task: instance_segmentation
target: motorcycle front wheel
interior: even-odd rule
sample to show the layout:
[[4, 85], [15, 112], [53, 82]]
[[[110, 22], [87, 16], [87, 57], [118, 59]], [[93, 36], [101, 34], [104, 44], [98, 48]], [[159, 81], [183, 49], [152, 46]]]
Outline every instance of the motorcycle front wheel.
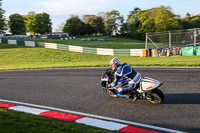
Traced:
[[105, 88], [103, 88], [104, 92], [110, 96], [116, 98], [119, 96], [114, 95], [112, 91]]
[[150, 102], [154, 104], [159, 104], [163, 103], [164, 99], [164, 95], [162, 91], [157, 88], [155, 89], [150, 92], [146, 94], [146, 99]]

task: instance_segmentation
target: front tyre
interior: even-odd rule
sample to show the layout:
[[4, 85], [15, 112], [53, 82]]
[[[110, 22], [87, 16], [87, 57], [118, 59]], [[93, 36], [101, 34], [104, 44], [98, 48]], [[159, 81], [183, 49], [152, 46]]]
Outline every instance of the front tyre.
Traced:
[[153, 90], [149, 93], [147, 93], [146, 97], [148, 101], [154, 104], [159, 104], [163, 103], [164, 99], [164, 95], [162, 91], [157, 88]]
[[105, 88], [103, 88], [104, 92], [110, 96], [116, 98], [119, 96], [114, 95], [112, 91]]

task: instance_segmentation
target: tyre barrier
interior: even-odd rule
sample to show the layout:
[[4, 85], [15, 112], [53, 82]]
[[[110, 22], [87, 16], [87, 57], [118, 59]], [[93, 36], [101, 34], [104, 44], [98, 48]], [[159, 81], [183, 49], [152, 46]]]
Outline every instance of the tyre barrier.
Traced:
[[151, 49], [151, 57], [162, 57], [177, 56], [181, 56], [181, 48], [177, 47], [178, 48], [172, 48], [168, 49], [170, 48], [156, 49]]

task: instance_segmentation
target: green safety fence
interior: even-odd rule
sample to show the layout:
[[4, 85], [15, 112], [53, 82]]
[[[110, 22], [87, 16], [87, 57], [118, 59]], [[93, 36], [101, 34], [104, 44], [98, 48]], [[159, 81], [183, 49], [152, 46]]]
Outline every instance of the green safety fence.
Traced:
[[196, 46], [195, 49], [196, 56], [197, 54], [199, 57], [200, 53], [200, 46]]
[[191, 56], [200, 55], [200, 46], [193, 46], [189, 47], [182, 47], [182, 56]]

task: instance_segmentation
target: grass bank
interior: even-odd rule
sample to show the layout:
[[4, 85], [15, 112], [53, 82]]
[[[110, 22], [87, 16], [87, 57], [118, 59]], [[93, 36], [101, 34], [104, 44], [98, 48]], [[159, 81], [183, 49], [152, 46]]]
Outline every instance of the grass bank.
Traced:
[[[4, 44], [0, 44], [0, 70], [6, 70], [27, 69], [31, 69], [52, 68], [56, 68], [77, 67], [103, 67], [108, 66], [109, 62], [109, 60], [113, 58], [115, 56], [108, 56], [94, 55], [79, 53], [64, 51], [48, 49], [40, 48], [31, 48], [13, 45]], [[200, 56], [187, 56], [165, 57], [155, 58], [149, 57], [145, 57], [141, 58], [141, 57], [119, 56], [118, 57], [122, 62], [126, 62], [133, 66], [200, 66]]]
[[3, 133], [37, 133], [35, 132], [42, 133], [114, 133], [114, 131], [110, 131], [102, 129], [84, 125], [85, 124], [77, 124], [73, 122], [71, 122], [60, 120], [44, 117], [32, 115], [33, 114], [28, 114], [21, 112], [14, 111], [2, 108], [0, 108], [0, 132]]

